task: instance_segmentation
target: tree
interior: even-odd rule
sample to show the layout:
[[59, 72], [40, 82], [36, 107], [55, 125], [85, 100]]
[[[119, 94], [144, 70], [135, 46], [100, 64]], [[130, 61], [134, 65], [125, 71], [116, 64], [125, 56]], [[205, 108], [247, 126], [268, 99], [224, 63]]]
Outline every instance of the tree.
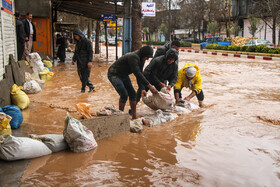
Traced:
[[166, 25], [163, 23], [159, 26], [159, 29], [160, 33], [164, 35], [166, 39], [167, 38], [169, 37], [168, 33], [168, 29]]
[[272, 29], [272, 39], [274, 44], [276, 44], [276, 37], [277, 23], [279, 23], [280, 17], [280, 1], [278, 0], [254, 0], [252, 6], [250, 7], [251, 11], [250, 11], [252, 16], [259, 17]]
[[141, 0], [133, 0], [132, 3], [132, 51], [134, 51], [140, 49], [142, 46], [142, 23], [141, 19], [142, 15], [141, 10]]
[[249, 29], [249, 33], [253, 36], [251, 37], [255, 37], [256, 32], [259, 30], [259, 22], [260, 22], [258, 18], [252, 17], [251, 16], [248, 18], [250, 23], [250, 27], [247, 29]]
[[220, 30], [219, 29], [219, 23], [218, 25], [217, 21], [213, 21], [215, 22], [209, 22], [207, 26], [207, 31], [211, 33], [212, 36], [215, 36], [216, 31]]

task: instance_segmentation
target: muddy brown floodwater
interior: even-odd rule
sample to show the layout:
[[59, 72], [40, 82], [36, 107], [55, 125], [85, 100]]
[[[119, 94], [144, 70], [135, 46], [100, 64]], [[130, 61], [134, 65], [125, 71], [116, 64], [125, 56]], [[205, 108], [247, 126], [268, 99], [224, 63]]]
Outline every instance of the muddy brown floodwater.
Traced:
[[[65, 151], [31, 160], [21, 179], [21, 186], [147, 186], [269, 186], [274, 187], [280, 185], [280, 115], [280, 61], [265, 61], [180, 52], [179, 61], [179, 68], [183, 67], [185, 63], [190, 62], [198, 65], [201, 71], [205, 96], [205, 107], [179, 117], [173, 121], [152, 128], [144, 127], [142, 134], [124, 133], [98, 141], [98, 146], [95, 150], [79, 154]], [[54, 78], [46, 83], [42, 92], [34, 95], [29, 95], [31, 102], [30, 107], [23, 111], [24, 123], [21, 127], [22, 135], [51, 133], [62, 134], [64, 127], [64, 120], [67, 112], [78, 118], [74, 105], [79, 102], [91, 103], [93, 112], [108, 104], [118, 105], [118, 95], [107, 79], [107, 69], [114, 59], [112, 56], [108, 61], [100, 59], [94, 63], [90, 78], [96, 87], [96, 92], [80, 94], [80, 83], [76, 70], [76, 66], [71, 65], [70, 60], [53, 68], [55, 74]], [[153, 112], [141, 102], [138, 106], [138, 116], [142, 116]], [[109, 54], [114, 54], [114, 48], [110, 48]], [[189, 92], [186, 88], [183, 92], [185, 96]], [[131, 77], [136, 88], [135, 77]], [[191, 101], [197, 105], [196, 97]], [[125, 112], [130, 108], [127, 104]]]

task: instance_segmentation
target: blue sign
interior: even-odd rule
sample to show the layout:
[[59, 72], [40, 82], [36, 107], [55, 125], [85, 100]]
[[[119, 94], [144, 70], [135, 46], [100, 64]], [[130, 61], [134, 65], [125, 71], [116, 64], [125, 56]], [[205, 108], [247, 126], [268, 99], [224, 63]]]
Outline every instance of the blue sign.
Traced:
[[10, 0], [2, 0], [2, 4], [4, 11], [5, 11], [9, 13], [13, 14], [13, 10], [12, 1]]
[[104, 21], [116, 21], [117, 19], [116, 15], [114, 14], [101, 14], [101, 20]]

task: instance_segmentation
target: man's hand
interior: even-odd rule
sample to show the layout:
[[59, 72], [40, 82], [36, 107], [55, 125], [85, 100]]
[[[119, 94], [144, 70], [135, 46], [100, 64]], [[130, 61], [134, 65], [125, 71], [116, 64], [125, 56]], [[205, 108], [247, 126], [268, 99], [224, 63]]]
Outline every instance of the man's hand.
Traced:
[[25, 41], [28, 41], [28, 37], [25, 37]]
[[91, 69], [92, 67], [92, 62], [88, 62], [88, 68]]
[[164, 83], [160, 82], [159, 85], [161, 88], [166, 87], [166, 85]]
[[167, 90], [170, 91], [172, 87], [169, 85], [168, 87], [167, 85]]
[[191, 98], [187, 97], [185, 97], [184, 100], [189, 101], [190, 101]]
[[147, 94], [145, 90], [142, 90], [141, 93], [141, 97], [145, 97]]
[[76, 62], [72, 61], [72, 65], [75, 65], [75, 63]]
[[159, 92], [157, 90], [153, 85], [149, 84], [147, 86], [152, 93], [155, 94]]

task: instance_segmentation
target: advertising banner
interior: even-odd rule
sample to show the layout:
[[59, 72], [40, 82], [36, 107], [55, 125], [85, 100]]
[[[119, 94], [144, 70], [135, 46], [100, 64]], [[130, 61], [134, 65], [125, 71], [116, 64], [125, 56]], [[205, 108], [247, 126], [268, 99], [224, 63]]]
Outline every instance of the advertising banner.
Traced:
[[142, 2], [142, 12], [143, 16], [147, 16], [154, 17], [156, 16], [156, 3], [152, 3]]

